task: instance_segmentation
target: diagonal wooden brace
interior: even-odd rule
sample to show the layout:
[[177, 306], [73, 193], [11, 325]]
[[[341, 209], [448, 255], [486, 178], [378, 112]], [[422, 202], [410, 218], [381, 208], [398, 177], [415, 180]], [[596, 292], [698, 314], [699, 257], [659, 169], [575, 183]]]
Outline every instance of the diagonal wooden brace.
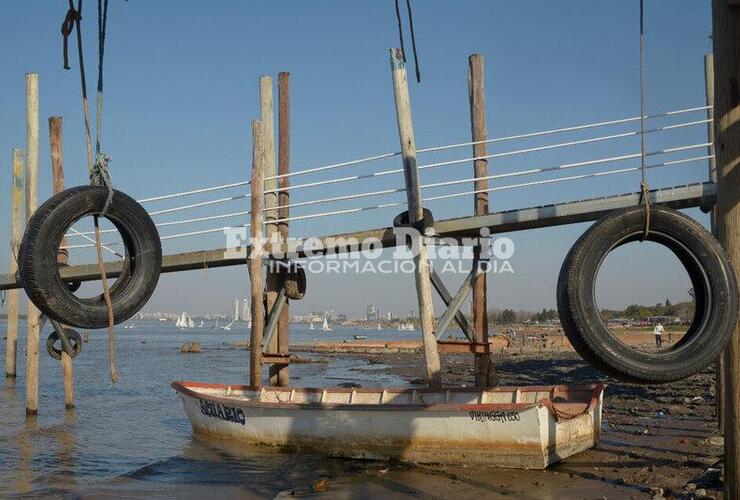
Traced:
[[[462, 312], [459, 310], [465, 299], [472, 289], [471, 284], [477, 272], [477, 265], [466, 278], [456, 296], [453, 298], [441, 278], [432, 267], [430, 277], [432, 284], [446, 305], [447, 309], [439, 323], [436, 338], [439, 340], [453, 318], [455, 320], [469, 341], [473, 342], [473, 333], [470, 325]], [[453, 304], [459, 297], [459, 301], [455, 307]], [[443, 321], [447, 322], [442, 329]], [[467, 291], [464, 290], [467, 286]]]
[[270, 341], [277, 329], [278, 321], [281, 313], [287, 302], [287, 296], [285, 288], [281, 287], [275, 302], [271, 310], [270, 310], [265, 331], [265, 336], [263, 342], [264, 346], [270, 346]]

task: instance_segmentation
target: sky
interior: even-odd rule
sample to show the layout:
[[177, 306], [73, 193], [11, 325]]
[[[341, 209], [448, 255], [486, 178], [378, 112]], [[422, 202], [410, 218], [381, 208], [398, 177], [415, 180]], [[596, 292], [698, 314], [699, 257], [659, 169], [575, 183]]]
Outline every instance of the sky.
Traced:
[[[208, 1], [173, 1], [111, 0], [106, 50], [104, 150], [111, 156], [114, 187], [139, 198], [246, 180], [251, 171], [251, 120], [259, 117], [258, 77], [291, 72], [291, 167], [293, 171], [395, 151], [399, 148], [387, 49], [399, 45], [393, 1]], [[488, 133], [496, 137], [639, 115], [638, 0], [623, 2], [562, 1], [415, 1], [412, 6], [423, 82], [410, 82], [416, 143], [421, 147], [470, 141], [466, 59], [473, 53], [484, 54]], [[5, 12], [5, 27], [0, 33], [0, 137], [0, 193], [10, 193], [11, 148], [25, 146], [24, 73], [39, 73], [41, 129], [39, 201], [51, 196], [51, 182], [46, 119], [53, 114], [63, 116], [66, 185], [87, 183], [77, 58], [71, 41], [71, 71], [63, 71], [60, 28], [67, 2], [17, 2]], [[710, 4], [688, 0], [647, 0], [646, 5], [646, 101], [649, 114], [704, 105], [703, 55], [711, 50]], [[564, 256], [588, 223], [506, 234], [516, 244], [511, 273], [489, 275], [489, 307], [533, 310], [554, 307], [556, 278]], [[598, 277], [597, 298], [602, 308], [687, 299], [688, 279], [673, 256], [657, 245], [635, 244], [611, 254]], [[306, 299], [293, 303], [292, 311], [335, 310], [359, 316], [369, 302], [400, 315], [416, 307], [414, 283], [411, 275], [310, 274]], [[229, 312], [232, 298], [250, 296], [246, 267], [164, 274], [145, 311]], [[634, 191], [640, 186], [638, 173], [493, 192], [491, 210], [504, 210]], [[639, 152], [639, 137], [490, 160], [491, 174]], [[298, 237], [389, 226], [400, 207], [296, 221], [290, 235]], [[404, 186], [401, 175], [293, 191], [293, 202]], [[489, 145], [489, 153], [636, 130], [635, 124]], [[651, 187], [679, 185], [706, 180], [706, 161], [649, 171]], [[701, 125], [648, 136], [648, 150], [705, 142], [707, 130]], [[83, 24], [89, 89], [93, 90], [96, 49], [95, 2], [84, 1]], [[293, 179], [296, 184], [401, 167], [399, 157]], [[163, 241], [165, 253], [224, 246], [223, 233]], [[294, 209], [294, 216], [405, 200], [402, 194]], [[468, 196], [428, 204], [438, 220], [472, 214], [472, 198]], [[157, 218], [161, 222], [248, 210], [248, 199]], [[422, 183], [471, 178], [473, 164], [465, 162], [421, 173]], [[150, 211], [245, 193], [247, 187], [145, 205]], [[175, 225], [161, 229], [162, 236], [247, 222], [233, 218], [192, 225]], [[418, 156], [420, 165], [472, 156], [469, 147]], [[701, 112], [648, 123], [653, 127], [705, 118]], [[640, 165], [635, 160], [576, 170], [573, 174]], [[493, 181], [493, 186], [557, 177], [563, 173]], [[654, 162], [703, 155], [705, 150], [693, 150], [679, 155], [650, 157]], [[469, 183], [427, 192], [436, 195], [473, 189]], [[0, 245], [0, 263], [10, 266], [9, 245]], [[9, 209], [0, 220], [0, 234], [9, 235]], [[448, 273], [449, 288], [454, 288], [464, 275]], [[687, 212], [707, 225], [707, 217], [696, 209]], [[9, 207], [9, 195], [0, 198]]]

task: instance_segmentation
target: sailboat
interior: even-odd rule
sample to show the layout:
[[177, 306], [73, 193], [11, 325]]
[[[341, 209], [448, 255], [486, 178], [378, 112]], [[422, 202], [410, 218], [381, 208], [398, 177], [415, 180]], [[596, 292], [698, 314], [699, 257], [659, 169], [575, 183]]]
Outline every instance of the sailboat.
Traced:
[[231, 330], [231, 326], [238, 320], [236, 318], [226, 325], [221, 327], [222, 330], [229, 331]]
[[314, 324], [312, 319], [310, 322], [309, 330], [314, 330]]
[[322, 328], [323, 331], [332, 331], [332, 329], [328, 324], [327, 318], [326, 315], [323, 321]]
[[186, 312], [183, 312], [181, 316], [177, 319], [176, 323], [175, 323], [177, 327], [181, 329], [186, 328], [194, 328], [195, 326], [193, 321]]
[[205, 321], [201, 320], [199, 326], [198, 324], [199, 328], [203, 328], [204, 326], [204, 322]]

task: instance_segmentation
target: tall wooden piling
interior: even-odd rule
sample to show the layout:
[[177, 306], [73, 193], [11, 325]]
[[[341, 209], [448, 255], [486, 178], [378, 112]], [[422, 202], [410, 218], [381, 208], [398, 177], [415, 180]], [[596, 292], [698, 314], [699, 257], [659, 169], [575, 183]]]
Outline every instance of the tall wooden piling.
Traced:
[[[718, 237], [728, 254], [740, 282], [740, 92], [737, 85], [740, 80], [740, 59], [736, 50], [740, 45], [740, 6], [727, 0], [712, 0], [714, 72], [714, 131], [716, 146], [717, 203], [715, 207], [715, 220]], [[725, 352], [724, 387], [724, 444], [724, 497], [728, 499], [740, 499], [740, 321], [737, 321], [731, 342]]]
[[265, 322], [265, 309], [263, 300], [264, 292], [264, 284], [262, 272], [263, 207], [263, 191], [266, 154], [265, 135], [261, 121], [252, 121], [252, 141], [253, 153], [251, 187], [251, 232], [250, 253], [248, 261], [248, 267], [250, 282], [252, 327], [250, 337], [250, 386], [258, 389], [262, 384], [262, 345]]
[[[487, 215], [489, 210], [488, 178], [488, 160], [483, 158], [487, 153], [487, 131], [485, 105], [484, 76], [484, 57], [480, 54], [474, 54], [469, 57], [468, 85], [472, 136], [473, 145], [474, 169], [474, 175], [476, 179], [474, 183], [474, 215]], [[487, 273], [481, 273], [474, 277], [472, 295], [473, 331], [475, 343], [488, 345], [487, 289]], [[489, 353], [475, 353], [475, 385], [482, 388], [490, 386], [493, 381], [489, 371], [492, 367]], [[474, 254], [473, 266], [480, 265], [481, 246], [477, 246], [473, 248]]]
[[[15, 275], [18, 269], [17, 257], [22, 235], [23, 213], [23, 151], [19, 149], [13, 149], [12, 154], [11, 208], [11, 247], [10, 274]], [[16, 375], [18, 326], [19, 290], [13, 289], [8, 291], [7, 325], [6, 340], [6, 378], [15, 379]]]
[[[57, 116], [53, 116], [49, 118], [49, 131], [52, 177], [53, 183], [53, 193], [55, 194], [64, 190], [63, 134], [62, 125], [62, 118]], [[74, 372], [72, 358], [62, 348], [60, 364], [62, 369], [64, 389], [65, 408], [69, 410], [74, 408]], [[57, 262], [61, 264], [68, 264], [69, 259], [68, 250], [64, 248], [59, 248], [57, 256]], [[65, 236], [60, 243], [62, 247], [66, 246], [67, 241]]]
[[[278, 217], [281, 221], [278, 225], [278, 231], [281, 242], [287, 243], [289, 236], [289, 224], [286, 220], [289, 216], [289, 210], [290, 196], [289, 191], [282, 191], [289, 187], [290, 179], [287, 175], [290, 171], [290, 72], [281, 72], [278, 76], [278, 176], [279, 174], [278, 185], [281, 190], [278, 195]], [[287, 303], [282, 310], [277, 329], [278, 353], [288, 354], [289, 350], [289, 307]], [[284, 387], [290, 385], [290, 371], [289, 364], [284, 365], [275, 365], [277, 369], [277, 385]]]
[[[26, 166], [26, 221], [28, 222], [37, 208], [38, 169], [39, 155], [39, 98], [38, 75], [34, 73], [26, 73], [26, 148], [27, 153]], [[39, 309], [28, 299], [27, 304], [27, 340], [26, 363], [26, 416], [35, 416], [38, 412], [38, 391], [40, 316]]]
[[[269, 192], [264, 193], [264, 201], [267, 221], [266, 236], [270, 243], [277, 242], [278, 234], [276, 221], [277, 217], [277, 186], [275, 152], [273, 79], [269, 76], [261, 76], [259, 80], [260, 96], [260, 119], [264, 133], [265, 150], [264, 175], [264, 190]], [[270, 312], [275, 303], [279, 289], [279, 274], [268, 265], [266, 277], [266, 314]], [[270, 385], [278, 385], [278, 366], [269, 366], [269, 379]], [[278, 352], [278, 336], [274, 335], [266, 348], [267, 352], [274, 353]]]
[[[402, 50], [395, 48], [390, 50], [390, 58], [392, 73], [397, 121], [403, 161], [409, 217], [411, 224], [423, 219], [423, 205], [420, 190], [416, 157], [416, 150], [411, 111], [411, 106], [406, 68]], [[414, 256], [416, 285], [428, 382], [431, 387], [441, 386], [440, 358], [434, 333], [434, 316], [429, 263], [427, 250], [422, 235], [418, 247], [418, 253]]]
[[[713, 54], [709, 53], [704, 55], [705, 93], [705, 100], [707, 108], [706, 115], [709, 121], [707, 124], [707, 142], [711, 144], [707, 147], [707, 153], [710, 157], [708, 160], [708, 179], [712, 182], [716, 182], [717, 178], [716, 171], [716, 167], [714, 127], [714, 63]], [[715, 366], [715, 388], [716, 410], [719, 430], [722, 432], [724, 428], [723, 413], [724, 398], [723, 389], [724, 355], [721, 355]], [[715, 217], [715, 209], [710, 210], [710, 226], [712, 234], [717, 238], [717, 233]]]

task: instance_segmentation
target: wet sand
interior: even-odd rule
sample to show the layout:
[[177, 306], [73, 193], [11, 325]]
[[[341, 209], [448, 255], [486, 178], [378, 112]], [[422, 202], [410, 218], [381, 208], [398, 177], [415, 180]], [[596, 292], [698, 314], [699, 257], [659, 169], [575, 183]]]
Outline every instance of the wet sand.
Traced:
[[[439, 493], [446, 488], [457, 497], [470, 498], [482, 495], [523, 498], [650, 498], [662, 490], [664, 497], [684, 498], [721, 497], [720, 462], [723, 449], [718, 434], [715, 414], [714, 373], [709, 370], [681, 382], [658, 386], [638, 386], [624, 383], [605, 377], [571, 352], [552, 352], [524, 353], [511, 352], [494, 357], [501, 385], [522, 385], [584, 383], [603, 381], [607, 384], [604, 402], [604, 423], [601, 441], [596, 448], [569, 458], [543, 471], [523, 471], [489, 468], [425, 466], [414, 468], [414, 474], [433, 474], [431, 490]], [[420, 383], [419, 375], [424, 372], [422, 357], [408, 354], [390, 353], [362, 356], [368, 364], [388, 364], [387, 371], [414, 383]], [[473, 385], [470, 354], [443, 354], [443, 375], [445, 385]], [[392, 467], [384, 479], [389, 480], [396, 468]]]

